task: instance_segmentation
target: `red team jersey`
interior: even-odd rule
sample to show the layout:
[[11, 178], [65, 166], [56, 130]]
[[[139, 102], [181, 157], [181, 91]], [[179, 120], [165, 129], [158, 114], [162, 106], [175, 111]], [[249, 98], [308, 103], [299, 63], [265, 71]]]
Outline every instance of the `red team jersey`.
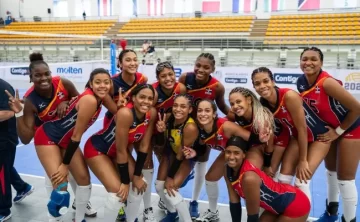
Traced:
[[[76, 106], [78, 102], [83, 96], [88, 95], [94, 95], [94, 92], [88, 87], [82, 94], [78, 96], [69, 103], [69, 107], [66, 113], [65, 117], [60, 119], [57, 117], [52, 120], [47, 122], [40, 126], [40, 127], [36, 132], [34, 138], [34, 145], [47, 145], [56, 144], [62, 148], [66, 148], [70, 140], [74, 130], [78, 114], [78, 111], [76, 110]], [[102, 107], [102, 102], [98, 106], [96, 111], [87, 125], [87, 129], [95, 122], [99, 115]]]
[[69, 95], [62, 82], [60, 76], [52, 77], [52, 82], [53, 92], [51, 98], [45, 98], [36, 93], [33, 85], [25, 94], [25, 98], [30, 100], [37, 110], [37, 114], [35, 116], [35, 131], [39, 127], [44, 123], [52, 120], [57, 117], [56, 113], [58, 105], [62, 102], [68, 100]]
[[186, 76], [185, 80], [185, 84], [187, 91], [187, 93], [190, 97], [194, 106], [196, 106], [199, 101], [203, 99], [208, 99], [214, 101], [216, 98], [216, 90], [218, 86], [219, 82], [217, 79], [211, 76], [209, 77], [209, 81], [203, 86], [198, 86], [196, 82], [196, 80], [195, 73], [187, 73]]
[[[307, 81], [305, 75], [301, 76], [298, 80], [297, 87], [302, 96], [304, 100], [321, 119], [334, 129], [338, 127], [348, 114], [348, 109], [343, 106], [340, 102], [331, 97], [327, 95], [323, 86], [324, 81], [328, 78], [334, 78], [325, 71], [321, 71], [316, 80], [314, 84], [310, 86]], [[360, 117], [343, 135], [344, 138], [360, 139]], [[341, 81], [337, 80], [341, 85], [343, 85]]]
[[[279, 135], [279, 140], [283, 140], [286, 144], [286, 137], [288, 134], [288, 130], [290, 130], [291, 134], [296, 137], [298, 136], [298, 132], [296, 128], [293, 120], [287, 107], [292, 105], [290, 104], [286, 104], [285, 97], [286, 93], [292, 89], [284, 88], [276, 88], [277, 98], [277, 103], [275, 107], [272, 107], [268, 102], [268, 101], [262, 98], [261, 103], [270, 110], [271, 110], [274, 116], [275, 124], [276, 126], [275, 135]], [[326, 123], [320, 119], [308, 105], [304, 101], [303, 106], [307, 127], [308, 142], [312, 142], [316, 140], [317, 135], [327, 132], [326, 125]], [[274, 144], [279, 143], [275, 138]]]
[[220, 151], [224, 151], [226, 147], [226, 142], [227, 144], [228, 138], [224, 135], [223, 124], [227, 121], [229, 121], [225, 118], [218, 118], [216, 123], [217, 127], [217, 132], [207, 133], [202, 129], [200, 129], [200, 139], [202, 144], [207, 144], [205, 145], [209, 148], [215, 149]]
[[168, 96], [162, 91], [161, 86], [159, 82], [155, 82], [157, 83], [152, 84], [153, 87], [156, 91], [158, 95], [158, 98], [155, 107], [158, 110], [156, 111], [162, 113], [160, 114], [171, 112], [171, 109], [173, 105], [175, 97], [180, 94], [180, 84], [177, 82], [175, 83], [173, 92], [172, 93], [170, 96]]
[[[105, 154], [115, 159], [116, 155], [115, 130], [116, 128], [114, 119], [115, 117], [112, 118], [104, 128], [90, 137], [87, 141], [84, 150], [84, 154], [85, 158], [91, 158], [100, 154]], [[151, 112], [149, 111], [145, 114], [145, 118], [142, 121], [136, 118], [135, 110], [132, 103], [128, 103], [126, 107], [132, 110], [133, 116], [133, 123], [129, 130], [128, 137], [128, 145], [138, 142], [143, 138], [147, 129], [150, 120]]]
[[[253, 125], [253, 116], [251, 121], [246, 120], [243, 116], [240, 116], [240, 117], [235, 114], [235, 123], [247, 130], [251, 132], [252, 132], [256, 133], [257, 132], [254, 132]], [[250, 147], [258, 146], [259, 145], [263, 145], [261, 144], [250, 144]]]

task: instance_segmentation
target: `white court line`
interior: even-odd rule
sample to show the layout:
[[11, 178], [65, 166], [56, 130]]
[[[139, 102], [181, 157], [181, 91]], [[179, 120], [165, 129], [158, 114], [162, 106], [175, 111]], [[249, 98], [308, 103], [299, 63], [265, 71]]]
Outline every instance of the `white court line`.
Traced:
[[[18, 173], [22, 176], [33, 177], [31, 178], [46, 179], [42, 176], [38, 176], [29, 174]], [[307, 222], [315, 221], [319, 218], [309, 217], [307, 220]], [[92, 186], [101, 188], [105, 189], [103, 185], [99, 184], [92, 184]], [[229, 207], [229, 204], [219, 203], [217, 203], [217, 205], [225, 207]], [[208, 204], [208, 201], [202, 200], [198, 200], [197, 202], [201, 203]], [[193, 199], [187, 198], [182, 198], [190, 202]], [[152, 196], [157, 196], [158, 198], [158, 194], [154, 193], [152, 193]], [[246, 211], [246, 209], [245, 207], [241, 207], [243, 208], [241, 209]]]
[[[23, 144], [17, 145], [17, 147], [15, 148], [17, 148], [28, 145], [32, 144], [34, 142], [33, 138], [28, 144]], [[104, 117], [100, 118], [99, 118], [94, 122], [100, 121], [104, 119]]]

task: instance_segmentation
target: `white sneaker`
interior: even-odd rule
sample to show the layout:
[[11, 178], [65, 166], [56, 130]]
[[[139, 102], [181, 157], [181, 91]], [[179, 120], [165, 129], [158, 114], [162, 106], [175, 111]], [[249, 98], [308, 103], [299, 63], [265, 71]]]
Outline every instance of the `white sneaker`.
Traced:
[[155, 218], [152, 207], [145, 209], [143, 213], [143, 216], [144, 222], [158, 222]]
[[[94, 209], [93, 209], [91, 204], [90, 201], [89, 201], [86, 207], [85, 216], [88, 217], [96, 217], [97, 215], [97, 211]], [[76, 210], [75, 199], [74, 200], [74, 201], [72, 205], [72, 207], [75, 211]]]
[[200, 217], [195, 220], [198, 222], [209, 222], [218, 221], [219, 219], [219, 214], [218, 210], [215, 212], [211, 212], [209, 208], [207, 211], [203, 213]]

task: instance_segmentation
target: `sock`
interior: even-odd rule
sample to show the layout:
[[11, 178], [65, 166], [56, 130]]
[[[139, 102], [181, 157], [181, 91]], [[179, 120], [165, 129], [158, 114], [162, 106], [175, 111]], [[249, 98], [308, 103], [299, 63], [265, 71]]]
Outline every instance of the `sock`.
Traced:
[[77, 188], [75, 196], [76, 202], [75, 201], [76, 207], [75, 221], [80, 221], [80, 222], [84, 219], [86, 210], [87, 202], [88, 204], [91, 194], [91, 192], [92, 184], [85, 186], [77, 186]]
[[339, 202], [339, 186], [337, 178], [337, 172], [331, 171], [327, 171], [326, 174], [327, 175], [328, 191], [327, 193], [328, 197], [327, 196], [328, 203], [335, 202]]
[[175, 196], [169, 196], [166, 190], [164, 190], [165, 195], [165, 199], [174, 206], [175, 206], [176, 209], [183, 221], [192, 221], [189, 211], [189, 210], [186, 203], [181, 195], [181, 194], [174, 190]]
[[339, 180], [339, 187], [343, 205], [343, 216], [346, 222], [350, 221], [349, 222], [355, 218], [356, 214], [358, 195], [357, 189], [356, 187], [355, 180]]
[[135, 221], [136, 217], [137, 219], [139, 208], [140, 208], [140, 204], [143, 197], [143, 194], [139, 194], [138, 195], [136, 187], [134, 190], [132, 189], [133, 185], [131, 182], [129, 187], [130, 187], [128, 196], [127, 200], [126, 213], [127, 221]]
[[165, 204], [168, 211], [172, 213], [176, 212], [176, 210], [174, 206], [165, 198], [164, 187], [165, 181], [156, 180], [155, 184], [155, 188], [162, 201], [164, 201]]
[[310, 204], [311, 206], [312, 198], [311, 200], [310, 184], [311, 180], [307, 180], [307, 183], [304, 182], [300, 183], [300, 181], [297, 177], [295, 180], [295, 186], [297, 187], [309, 198]]
[[279, 183], [287, 184], [291, 184], [293, 180], [294, 177], [290, 175], [286, 175], [279, 173], [278, 177], [277, 178]]
[[46, 173], [45, 176], [45, 186], [48, 197], [50, 197], [53, 190], [53, 187], [50, 179], [47, 175]]
[[146, 192], [145, 192], [143, 197], [144, 205], [144, 209], [147, 209], [151, 207], [151, 193], [152, 189], [153, 175], [154, 170], [152, 169], [144, 169], [143, 168], [142, 173], [144, 177], [147, 182], [147, 187]]
[[248, 215], [248, 217], [247, 222], [258, 222], [259, 220], [259, 214], [255, 214], [253, 215]]
[[215, 213], [217, 210], [217, 202], [219, 194], [219, 190], [218, 183], [217, 181], [206, 181], [206, 190], [208, 197], [209, 203], [209, 207], [210, 211]]
[[195, 167], [194, 185], [192, 197], [192, 200], [198, 201], [200, 195], [201, 189], [205, 181], [205, 176], [206, 172], [207, 162], [196, 162]]
[[107, 200], [105, 201], [104, 216], [104, 221], [108, 221], [111, 222], [116, 221], [117, 216], [120, 209], [125, 207], [124, 203], [120, 202], [120, 198], [116, 196], [116, 193], [108, 193]]
[[77, 187], [77, 183], [71, 173], [69, 173], [68, 179], [68, 183], [69, 183], [75, 196], [76, 196]]

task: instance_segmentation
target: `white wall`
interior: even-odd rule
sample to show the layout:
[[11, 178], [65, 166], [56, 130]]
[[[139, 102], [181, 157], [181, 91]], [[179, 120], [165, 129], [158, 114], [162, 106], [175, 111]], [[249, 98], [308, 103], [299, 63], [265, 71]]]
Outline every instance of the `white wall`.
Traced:
[[[0, 17], [6, 18], [6, 11], [10, 11], [13, 17], [18, 18], [20, 17], [19, 12], [21, 8], [21, 10], [22, 16], [25, 17], [29, 18], [35, 16], [45, 17], [49, 17], [49, 16], [47, 11], [49, 7], [53, 12], [53, 0], [23, 0], [23, 3], [20, 3], [20, 0], [0, 0]], [[21, 6], [20, 8], [20, 4], [22, 4]]]

